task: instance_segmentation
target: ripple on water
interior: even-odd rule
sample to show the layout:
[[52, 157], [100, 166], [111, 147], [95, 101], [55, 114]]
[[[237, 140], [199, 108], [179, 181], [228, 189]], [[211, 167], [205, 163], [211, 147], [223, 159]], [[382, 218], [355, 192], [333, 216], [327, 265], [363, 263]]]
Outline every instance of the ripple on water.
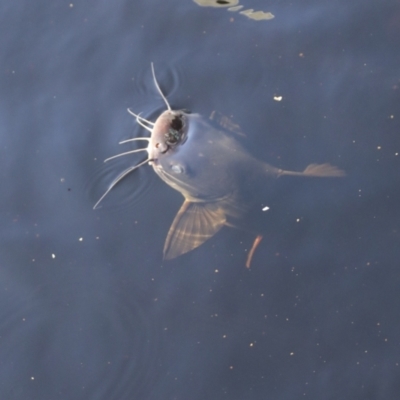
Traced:
[[[156, 176], [151, 167], [147, 163], [130, 173], [119, 182], [111, 190], [98, 206], [98, 208], [103, 207], [112, 208], [118, 210], [129, 208], [141, 200], [151, 189], [155, 181]], [[94, 205], [107, 190], [114, 180], [126, 169], [138, 164], [146, 159], [147, 153], [143, 152], [146, 156], [136, 154], [124, 156], [100, 165], [86, 183], [86, 192], [88, 197]], [[129, 148], [125, 147], [123, 151], [129, 151]], [[133, 162], [128, 162], [129, 157]]]
[[8, 399], [37, 398], [101, 399], [116, 400], [139, 398], [147, 398], [157, 380], [157, 357], [160, 347], [161, 330], [156, 315], [149, 319], [152, 309], [146, 309], [145, 302], [139, 302], [113, 294], [91, 297], [82, 293], [76, 293], [76, 288], [68, 293], [63, 289], [59, 290], [57, 296], [48, 289], [41, 290], [22, 300], [15, 295], [8, 296], [7, 308], [3, 307], [0, 313], [0, 332], [2, 344], [0, 354], [3, 366], [2, 370], [2, 392]]
[[[175, 65], [171, 66], [167, 66], [164, 64], [154, 62], [154, 68], [157, 81], [163, 93], [167, 98], [170, 103], [173, 103], [173, 97], [182, 87], [185, 78], [185, 74], [181, 67]], [[150, 96], [154, 99], [158, 99], [157, 104], [153, 100], [149, 101], [153, 110], [160, 107], [156, 105], [160, 102], [165, 106], [160, 96], [154, 83], [150, 64], [138, 72], [134, 79], [134, 89], [135, 97], [143, 97], [137, 100], [144, 101], [144, 97], [148, 98]], [[140, 112], [144, 110], [136, 110]], [[163, 106], [163, 111], [166, 109]]]

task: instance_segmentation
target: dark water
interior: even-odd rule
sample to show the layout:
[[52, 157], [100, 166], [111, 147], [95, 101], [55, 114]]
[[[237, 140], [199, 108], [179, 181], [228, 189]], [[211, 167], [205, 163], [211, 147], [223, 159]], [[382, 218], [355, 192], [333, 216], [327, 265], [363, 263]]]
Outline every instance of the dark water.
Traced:
[[[1, 140], [0, 363], [0, 399], [116, 399], [386, 399], [400, 396], [400, 263], [400, 136], [400, 49], [400, 4], [396, 1], [310, 1], [301, 3], [247, 0], [245, 7], [274, 13], [274, 20], [258, 22], [222, 8], [200, 7], [192, 1], [90, 1], [82, 2], [17, 0], [0, 4], [0, 136]], [[120, 140], [144, 134], [125, 110], [129, 107], [154, 119], [164, 108], [151, 79], [150, 62], [155, 62], [158, 80], [173, 106], [208, 115], [214, 110], [233, 117], [246, 133], [243, 143], [255, 156], [284, 169], [303, 170], [310, 162], [328, 162], [346, 170], [348, 176], [343, 180], [278, 182], [260, 203], [269, 205], [266, 232], [249, 271], [243, 266], [254, 236], [227, 228], [196, 250], [170, 262], [162, 262], [163, 241], [183, 198], [157, 178], [150, 167], [143, 167], [124, 180], [105, 200], [102, 208], [93, 212], [92, 207], [117, 174], [145, 157], [134, 155], [104, 164], [103, 159], [134, 146], [118, 146]]]

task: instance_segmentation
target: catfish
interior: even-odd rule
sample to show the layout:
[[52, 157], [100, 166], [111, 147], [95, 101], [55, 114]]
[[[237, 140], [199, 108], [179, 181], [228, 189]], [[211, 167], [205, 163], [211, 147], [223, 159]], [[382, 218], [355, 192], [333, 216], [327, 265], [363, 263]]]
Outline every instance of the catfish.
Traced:
[[[96, 208], [113, 187], [128, 174], [146, 163], [152, 166], [157, 175], [168, 185], [182, 194], [184, 201], [173, 221], [166, 238], [163, 251], [164, 259], [170, 260], [197, 248], [213, 236], [224, 226], [240, 227], [240, 222], [254, 205], [254, 201], [259, 195], [259, 187], [279, 178], [287, 176], [329, 178], [344, 177], [344, 171], [327, 163], [323, 164], [310, 164], [301, 172], [280, 169], [252, 156], [229, 130], [240, 133], [240, 128], [227, 118], [218, 117], [218, 125], [196, 113], [190, 113], [185, 110], [173, 110], [160, 88], [155, 75], [153, 63], [151, 63], [152, 74], [156, 88], [168, 108], [153, 123], [128, 109], [128, 112], [136, 118], [137, 123], [150, 132], [150, 137], [141, 137], [125, 140], [119, 143], [135, 141], [147, 141], [147, 147], [128, 151], [109, 158], [106, 161], [128, 154], [145, 151], [149, 154], [146, 160], [123, 171], [111, 184], [105, 193], [93, 207]], [[255, 250], [263, 237], [258, 233], [246, 261], [246, 267], [249, 268]]]

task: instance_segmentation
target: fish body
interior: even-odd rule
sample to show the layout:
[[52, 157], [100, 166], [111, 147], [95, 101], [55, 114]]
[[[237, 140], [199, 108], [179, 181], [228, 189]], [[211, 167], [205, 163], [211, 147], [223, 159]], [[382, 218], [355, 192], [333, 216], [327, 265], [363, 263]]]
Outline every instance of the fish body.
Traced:
[[[168, 232], [164, 247], [164, 259], [172, 259], [195, 249], [218, 232], [224, 226], [240, 226], [240, 222], [257, 201], [261, 204], [260, 189], [266, 187], [268, 183], [282, 176], [317, 177], [339, 177], [344, 175], [344, 171], [328, 164], [311, 164], [302, 172], [288, 171], [277, 168], [253, 157], [237, 140], [238, 127], [226, 118], [219, 119], [219, 125], [197, 114], [188, 113], [183, 110], [172, 110], [161, 90], [155, 77], [153, 64], [151, 65], [155, 85], [168, 108], [153, 123], [127, 109], [136, 119], [138, 123], [151, 133], [150, 137], [141, 137], [127, 140], [121, 143], [137, 140], [148, 141], [147, 147], [122, 153], [106, 160], [132, 153], [147, 151], [148, 157], [145, 161], [122, 172], [113, 182], [94, 207], [95, 208], [113, 187], [129, 173], [148, 162], [163, 181], [183, 195], [184, 201]], [[247, 259], [246, 266], [250, 266], [251, 258], [262, 237], [258, 234]], [[229, 132], [227, 128], [237, 133]]]
[[197, 247], [220, 230], [224, 225], [235, 226], [254, 204], [260, 192], [260, 186], [265, 186], [272, 180], [284, 175], [301, 176], [337, 177], [343, 175], [343, 171], [328, 164], [317, 165], [312, 163], [304, 172], [287, 171], [277, 168], [257, 159], [245, 150], [232, 134], [215, 126], [198, 114], [189, 114], [183, 111], [167, 110], [160, 115], [155, 123], [147, 150], [154, 170], [163, 181], [182, 194], [185, 200], [170, 229], [164, 247], [164, 258], [169, 259], [174, 258]]

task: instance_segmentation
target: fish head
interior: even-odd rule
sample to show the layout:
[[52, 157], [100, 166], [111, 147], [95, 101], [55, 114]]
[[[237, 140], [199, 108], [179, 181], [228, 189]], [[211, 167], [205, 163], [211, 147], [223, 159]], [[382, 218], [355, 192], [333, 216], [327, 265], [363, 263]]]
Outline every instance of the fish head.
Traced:
[[158, 117], [154, 125], [147, 150], [150, 158], [155, 165], [161, 159], [169, 155], [179, 146], [183, 144], [187, 136], [187, 124], [185, 114], [183, 111], [175, 110], [166, 110]]
[[198, 174], [194, 177], [193, 171], [197, 171], [201, 169], [199, 164], [196, 160], [196, 154], [198, 151], [198, 140], [194, 140], [198, 137], [198, 131], [192, 129], [193, 125], [191, 119], [193, 116], [181, 110], [165, 110], [157, 119], [154, 125], [147, 150], [149, 155], [150, 163], [155, 171], [163, 181], [176, 190], [181, 192], [186, 198], [196, 196], [198, 189], [198, 183], [195, 177], [202, 180]]
[[157, 174], [162, 180], [174, 189], [178, 191], [187, 199], [194, 201], [213, 201], [226, 195], [229, 181], [222, 179], [226, 176], [230, 157], [225, 157], [223, 147], [218, 139], [217, 133], [199, 114], [190, 114], [182, 110], [166, 110], [158, 117], [154, 125], [147, 150], [149, 155], [150, 163]]
[[215, 126], [207, 119], [196, 113], [189, 113], [184, 110], [166, 110], [158, 117], [154, 124], [147, 150], [149, 155], [150, 163], [158, 176], [171, 187], [179, 192], [188, 200], [198, 202], [220, 201], [221, 199], [232, 198], [232, 193], [237, 192], [239, 176], [243, 165], [251, 165], [251, 158], [231, 135]]

